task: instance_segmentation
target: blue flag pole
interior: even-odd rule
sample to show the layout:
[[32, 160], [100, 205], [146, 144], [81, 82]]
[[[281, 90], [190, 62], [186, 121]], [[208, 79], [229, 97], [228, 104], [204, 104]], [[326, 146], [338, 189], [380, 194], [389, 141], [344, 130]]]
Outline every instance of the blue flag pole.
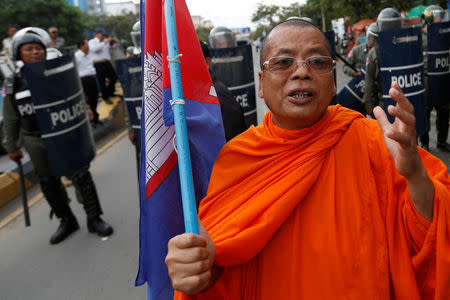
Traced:
[[186, 233], [193, 233], [198, 234], [198, 228], [196, 206], [193, 184], [193, 180], [187, 130], [185, 111], [185, 103], [183, 93], [180, 65], [180, 56], [178, 46], [175, 13], [174, 0], [166, 0], [164, 10], [165, 10], [166, 30], [168, 49], [168, 56], [172, 97], [171, 103], [174, 117], [177, 153], [182, 199], [185, 229]]

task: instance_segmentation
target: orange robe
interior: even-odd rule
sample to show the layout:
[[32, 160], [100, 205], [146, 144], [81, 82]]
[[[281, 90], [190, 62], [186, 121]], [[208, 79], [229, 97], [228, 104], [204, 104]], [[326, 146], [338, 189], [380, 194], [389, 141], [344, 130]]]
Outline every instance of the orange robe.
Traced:
[[404, 177], [399, 175], [384, 143], [382, 132], [376, 121], [363, 118], [360, 114], [338, 106], [331, 106], [322, 120], [309, 128], [295, 131], [284, 130], [274, 125], [270, 112], [265, 116], [263, 124], [250, 129], [227, 144], [220, 153], [214, 167], [207, 195], [202, 201], [199, 210], [200, 218], [217, 246], [215, 264], [226, 267], [218, 282], [208, 290], [190, 297], [176, 291], [175, 299], [413, 299], [450, 299], [450, 182], [447, 168], [442, 162], [419, 148], [419, 153], [434, 184], [435, 192], [433, 222], [429, 222], [418, 213], [412, 204]]

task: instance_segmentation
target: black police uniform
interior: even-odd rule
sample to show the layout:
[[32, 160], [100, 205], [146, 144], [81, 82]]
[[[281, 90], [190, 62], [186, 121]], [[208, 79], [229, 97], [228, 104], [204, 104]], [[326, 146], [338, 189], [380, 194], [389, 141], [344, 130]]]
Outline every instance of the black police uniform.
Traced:
[[228, 141], [239, 134], [245, 131], [247, 128], [242, 107], [235, 99], [234, 97], [222, 81], [218, 80], [214, 74], [211, 74], [211, 76], [217, 95], [220, 105], [226, 141]]
[[[79, 227], [78, 223], [69, 206], [69, 198], [65, 188], [62, 184], [60, 178], [56, 177], [52, 174], [47, 152], [41, 136], [34, 109], [32, 104], [31, 95], [23, 72], [22, 70], [13, 77], [8, 79], [6, 85], [7, 94], [4, 98], [3, 110], [4, 122], [3, 130], [4, 134], [3, 144], [8, 153], [14, 152], [20, 149], [18, 145], [19, 132], [22, 132], [24, 145], [30, 156], [35, 171], [39, 179], [41, 189], [53, 212], [61, 221], [61, 225], [57, 232], [53, 235], [50, 241], [53, 245], [66, 238], [69, 232], [76, 231]], [[103, 236], [110, 235], [113, 230], [111, 226], [101, 221], [101, 225], [96, 223], [102, 212], [97, 192], [91, 175], [87, 166], [68, 176], [71, 179], [76, 191], [78, 201], [82, 203], [88, 219], [88, 230]]]
[[[448, 103], [439, 105], [435, 105], [431, 104], [428, 98], [428, 78], [425, 82], [425, 87], [426, 91], [425, 95], [426, 105], [427, 131], [419, 137], [420, 145], [428, 150], [429, 148], [429, 133], [431, 126], [430, 120], [431, 118], [431, 111], [436, 108], [436, 119], [437, 141], [437, 147], [443, 151], [450, 152], [450, 146], [447, 142], [448, 133], [449, 131], [450, 109], [450, 104]], [[427, 43], [428, 37], [426, 33], [422, 31], [422, 44], [424, 51], [424, 64], [426, 73], [425, 74], [427, 77], [428, 65], [427, 56], [426, 54], [428, 46]]]

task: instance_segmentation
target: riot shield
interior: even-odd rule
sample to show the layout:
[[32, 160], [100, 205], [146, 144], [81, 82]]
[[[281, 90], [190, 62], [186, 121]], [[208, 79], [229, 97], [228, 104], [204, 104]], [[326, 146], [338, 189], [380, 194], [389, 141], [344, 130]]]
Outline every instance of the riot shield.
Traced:
[[[388, 105], [395, 105], [395, 101], [389, 96], [389, 91], [392, 81], [396, 81], [409, 101], [413, 104], [416, 121], [416, 128], [418, 137], [426, 131], [425, 101], [424, 96], [424, 67], [422, 49], [422, 37], [420, 28], [405, 28], [405, 29], [381, 31], [379, 35], [380, 70], [381, 70], [383, 100], [387, 111]], [[388, 118], [392, 123], [395, 119], [387, 113]]]
[[[142, 76], [141, 57], [134, 57], [125, 59], [117, 60], [115, 61], [118, 77], [123, 89], [123, 94], [131, 125], [135, 133], [136, 137], [140, 137], [141, 123], [142, 95]], [[140, 139], [136, 138], [136, 143], [140, 143]]]
[[433, 23], [428, 25], [427, 34], [427, 43], [428, 49], [427, 53], [428, 63], [427, 77], [428, 83], [428, 103], [434, 105], [442, 105], [450, 103], [450, 97], [447, 92], [450, 84], [450, 70], [449, 66], [450, 46], [450, 22], [443, 22], [441, 23]]
[[253, 64], [252, 51], [251, 45], [245, 45], [236, 47], [220, 49], [211, 49], [212, 65], [211, 69], [215, 76], [225, 84], [233, 95], [243, 108], [246, 123], [248, 127], [257, 124], [257, 122], [255, 88]]
[[69, 56], [64, 56], [54, 59], [25, 65], [24, 70], [41, 134], [47, 152], [53, 175], [58, 177], [71, 174], [89, 164], [95, 156], [95, 150], [93, 138], [86, 111], [86, 104], [82, 87], [73, 57]]
[[[331, 49], [331, 54], [333, 59], [336, 60], [336, 56], [335, 39], [335, 33], [332, 29], [331, 31], [328, 31], [324, 32]], [[335, 94], [332, 99], [330, 103], [330, 105], [334, 105], [338, 103], [336, 94]], [[334, 66], [333, 70], [334, 78], [334, 82], [336, 86], [336, 66]]]
[[365, 90], [365, 71], [364, 67], [361, 71], [361, 75], [352, 78], [337, 95], [337, 103], [343, 106], [357, 111], [365, 115], [365, 109], [364, 104], [362, 101]]

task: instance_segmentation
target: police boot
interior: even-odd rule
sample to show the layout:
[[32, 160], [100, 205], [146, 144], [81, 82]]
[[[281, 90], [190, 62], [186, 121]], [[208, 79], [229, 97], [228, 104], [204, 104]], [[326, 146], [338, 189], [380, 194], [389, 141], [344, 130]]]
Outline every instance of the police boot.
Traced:
[[108, 236], [112, 234], [113, 230], [112, 226], [105, 222], [98, 216], [98, 217], [91, 219], [88, 218], [87, 223], [88, 231], [91, 233], [96, 233], [100, 236]]
[[82, 198], [82, 204], [87, 216], [87, 223], [88, 231], [92, 233], [96, 233], [100, 236], [110, 236], [113, 232], [113, 228], [107, 223], [103, 221], [100, 217], [102, 211], [98, 196], [95, 185], [93, 181], [90, 173], [87, 169], [74, 175], [72, 178], [73, 183], [79, 194]]
[[51, 177], [44, 177], [46, 178], [41, 178], [40, 183], [42, 191], [46, 198], [52, 210], [56, 217], [60, 219], [60, 225], [55, 233], [51, 236], [50, 240], [50, 244], [56, 244], [64, 240], [72, 233], [79, 229], [78, 223], [70, 208], [68, 195], [59, 178]]
[[74, 215], [72, 213], [72, 215], [62, 218], [61, 217], [61, 221], [60, 225], [55, 233], [51, 236], [50, 240], [50, 244], [56, 244], [62, 241], [67, 238], [70, 234], [78, 230], [79, 229], [79, 225]]
[[449, 144], [445, 142], [441, 142], [443, 143], [438, 143], [437, 146], [437, 148], [445, 152], [450, 152], [450, 144]]

